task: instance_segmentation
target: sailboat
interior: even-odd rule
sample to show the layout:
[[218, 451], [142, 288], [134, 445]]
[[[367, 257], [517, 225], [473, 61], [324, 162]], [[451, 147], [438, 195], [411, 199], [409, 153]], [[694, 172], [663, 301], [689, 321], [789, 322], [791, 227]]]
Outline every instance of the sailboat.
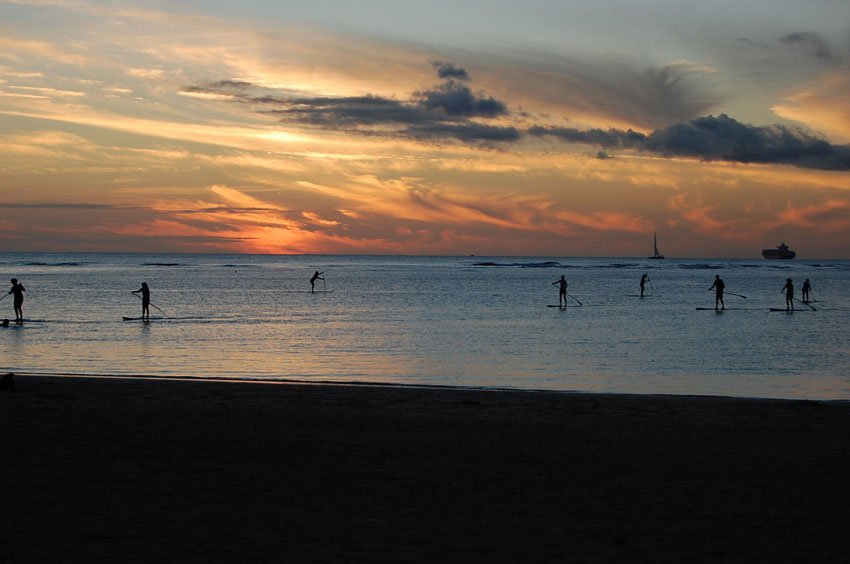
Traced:
[[650, 259], [662, 259], [666, 258], [659, 252], [657, 244], [657, 239], [656, 232], [654, 232], [653, 235], [653, 247], [654, 251], [653, 255], [648, 257]]

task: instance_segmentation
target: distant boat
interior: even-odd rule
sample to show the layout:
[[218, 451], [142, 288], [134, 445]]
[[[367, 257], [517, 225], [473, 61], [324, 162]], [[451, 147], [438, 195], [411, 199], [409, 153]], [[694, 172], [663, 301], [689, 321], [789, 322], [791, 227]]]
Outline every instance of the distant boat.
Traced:
[[779, 246], [774, 249], [763, 249], [761, 253], [764, 258], [769, 259], [791, 259], [795, 258], [796, 254], [794, 251], [790, 250], [786, 243], [782, 242]]
[[665, 259], [664, 255], [659, 252], [657, 244], [657, 239], [656, 232], [654, 232], [653, 235], [653, 248], [654, 250], [653, 255], [648, 257], [650, 259]]

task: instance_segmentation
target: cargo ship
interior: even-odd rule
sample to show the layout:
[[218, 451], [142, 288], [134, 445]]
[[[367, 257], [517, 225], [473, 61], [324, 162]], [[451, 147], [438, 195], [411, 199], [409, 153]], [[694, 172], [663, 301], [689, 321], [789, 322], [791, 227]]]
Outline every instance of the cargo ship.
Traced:
[[794, 251], [790, 250], [786, 243], [782, 242], [779, 246], [773, 249], [763, 249], [761, 253], [764, 258], [769, 259], [791, 259], [795, 258], [796, 254]]

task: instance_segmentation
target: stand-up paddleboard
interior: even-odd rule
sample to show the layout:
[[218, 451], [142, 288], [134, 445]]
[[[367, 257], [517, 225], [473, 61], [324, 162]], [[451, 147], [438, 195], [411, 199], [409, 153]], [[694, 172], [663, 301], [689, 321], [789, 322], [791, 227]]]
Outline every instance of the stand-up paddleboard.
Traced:
[[737, 310], [741, 308], [724, 308], [726, 309], [711, 307], [697, 307], [694, 309], [701, 311], [715, 311], [720, 312], [732, 310]]
[[166, 318], [158, 317], [151, 317], [146, 319], [141, 317], [129, 317], [125, 316], [121, 318], [124, 321], [145, 321], [162, 320]]
[[550, 308], [554, 308], [567, 309], [567, 306], [559, 305], [554, 305], [550, 304], [545, 307]]
[[328, 290], [322, 290], [318, 289], [313, 292], [309, 290], [280, 289], [275, 292], [285, 294], [328, 294], [336, 292], [332, 289]]
[[789, 313], [804, 312], [809, 312], [814, 311], [816, 310], [809, 309], [795, 308], [797, 309], [777, 308], [770, 308], [771, 313], [772, 312], [785, 312]]
[[24, 324], [37, 323], [47, 323], [49, 320], [37, 319], [25, 319], [18, 321], [12, 319], [8, 319], [8, 325], [0, 324], [0, 327], [11, 327], [16, 326], [20, 327]]

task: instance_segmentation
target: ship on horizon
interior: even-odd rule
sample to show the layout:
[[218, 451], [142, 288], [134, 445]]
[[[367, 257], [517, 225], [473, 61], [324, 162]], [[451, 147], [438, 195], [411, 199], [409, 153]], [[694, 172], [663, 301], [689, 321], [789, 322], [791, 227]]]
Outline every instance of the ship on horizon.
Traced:
[[788, 245], [783, 241], [778, 247], [774, 248], [763, 249], [761, 253], [765, 259], [791, 259], [795, 258], [796, 252], [789, 249]]
[[656, 231], [653, 234], [653, 255], [648, 257], [650, 259], [665, 259], [664, 255], [660, 253], [657, 244], [657, 240]]

